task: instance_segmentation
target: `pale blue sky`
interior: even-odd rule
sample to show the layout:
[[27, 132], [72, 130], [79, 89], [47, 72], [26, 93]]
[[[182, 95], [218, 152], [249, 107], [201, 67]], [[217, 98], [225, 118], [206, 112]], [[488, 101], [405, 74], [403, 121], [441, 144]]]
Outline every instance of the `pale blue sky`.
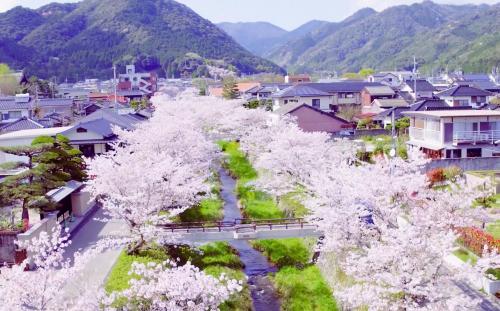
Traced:
[[[187, 5], [202, 16], [216, 23], [224, 21], [234, 22], [241, 21], [267, 21], [289, 30], [293, 29], [310, 20], [314, 19], [332, 21], [338, 21], [343, 19], [358, 10], [365, 7], [371, 7], [379, 11], [391, 6], [401, 4], [408, 4], [420, 1], [417, 0], [177, 0]], [[35, 8], [54, 1], [55, 0], [0, 0], [0, 13], [15, 6], [20, 5]], [[467, 3], [484, 3], [493, 4], [499, 2], [499, 0], [435, 0], [435, 2], [442, 3], [464, 4]], [[59, 0], [56, 2], [78, 2], [75, 0]]]

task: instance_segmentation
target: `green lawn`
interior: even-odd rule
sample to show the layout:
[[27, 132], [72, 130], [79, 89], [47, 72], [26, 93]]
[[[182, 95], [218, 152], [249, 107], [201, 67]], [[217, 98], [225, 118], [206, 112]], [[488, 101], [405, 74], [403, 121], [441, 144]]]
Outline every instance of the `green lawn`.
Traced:
[[282, 298], [282, 311], [330, 311], [339, 310], [333, 297], [331, 289], [323, 278], [319, 270], [316, 266], [309, 266], [302, 270], [292, 267], [284, 267], [277, 272], [273, 280]]
[[305, 267], [309, 262], [311, 257], [309, 249], [307, 245], [308, 244], [314, 243], [314, 241], [307, 243], [303, 239], [297, 238], [288, 238], [290, 239], [268, 240], [259, 240], [250, 242], [254, 248], [264, 253], [265, 256], [279, 268], [286, 266], [292, 266]]
[[321, 274], [320, 270], [315, 266], [309, 264], [311, 257], [310, 251], [315, 243], [314, 239], [309, 239], [289, 238], [291, 239], [269, 240], [263, 240], [251, 242], [253, 246], [264, 253], [269, 260], [279, 268], [272, 280], [282, 300], [282, 310], [290, 311], [301, 310], [321, 311], [338, 310], [336, 303], [331, 290]]
[[495, 223], [491, 223], [486, 226], [486, 231], [494, 236], [495, 239], [500, 239], [500, 221], [496, 221]]
[[188, 209], [178, 216], [180, 222], [202, 222], [219, 221], [223, 219], [223, 203], [221, 199], [217, 198], [211, 199], [206, 199], [201, 202], [199, 206], [194, 207]]
[[475, 265], [478, 259], [478, 258], [476, 255], [469, 251], [463, 248], [461, 248], [453, 252], [454, 255], [464, 262], [469, 263], [469, 262], [473, 265]]
[[[218, 277], [223, 273], [231, 278], [246, 281], [245, 276], [242, 270], [243, 265], [237, 253], [226, 243], [221, 242], [204, 245], [198, 251], [185, 246], [172, 247], [164, 250], [160, 248], [144, 251], [135, 257], [122, 252], [114, 266], [105, 284], [105, 288], [108, 293], [115, 291], [121, 291], [129, 287], [129, 282], [134, 276], [128, 274], [133, 262], [145, 263], [152, 262], [162, 262], [170, 258], [175, 258], [179, 260], [179, 264], [183, 265], [188, 261], [203, 270], [208, 274]], [[231, 299], [220, 306], [220, 310], [227, 311], [232, 310], [251, 311], [252, 303], [249, 287], [245, 285], [243, 291], [237, 294]], [[123, 302], [118, 301], [116, 306], [120, 306]]]
[[129, 281], [136, 276], [128, 274], [134, 262], [147, 264], [145, 263], [152, 262], [161, 263], [169, 258], [164, 250], [160, 248], [156, 248], [143, 251], [138, 255], [128, 255], [124, 250], [120, 255], [111, 272], [109, 275], [105, 285], [106, 292], [110, 293], [116, 291], [121, 291], [129, 287]]

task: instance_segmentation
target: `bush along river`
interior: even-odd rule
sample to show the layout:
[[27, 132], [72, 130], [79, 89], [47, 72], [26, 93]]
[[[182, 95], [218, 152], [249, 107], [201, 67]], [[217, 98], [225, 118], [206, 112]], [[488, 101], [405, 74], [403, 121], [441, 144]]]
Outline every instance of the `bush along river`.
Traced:
[[[235, 240], [229, 243], [232, 247], [238, 251], [240, 258], [244, 265], [244, 271], [248, 278], [248, 284], [250, 288], [254, 311], [280, 311], [280, 302], [279, 297], [273, 285], [267, 276], [270, 273], [278, 271], [266, 258], [262, 253], [254, 249], [247, 241], [241, 240]], [[224, 216], [223, 221], [233, 222], [237, 219], [243, 218], [240, 210], [237, 204], [237, 199], [235, 193], [236, 182], [224, 169], [220, 169], [221, 192], [221, 196], [224, 202]]]

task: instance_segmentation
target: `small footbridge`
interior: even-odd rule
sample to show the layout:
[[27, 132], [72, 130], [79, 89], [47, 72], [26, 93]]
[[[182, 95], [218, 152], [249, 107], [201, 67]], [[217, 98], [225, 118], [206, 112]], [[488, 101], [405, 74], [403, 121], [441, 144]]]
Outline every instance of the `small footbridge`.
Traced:
[[319, 237], [324, 236], [322, 232], [318, 230], [318, 226], [308, 222], [301, 218], [286, 218], [284, 219], [267, 219], [263, 220], [245, 219], [236, 219], [233, 221], [209, 222], [175, 223], [163, 225], [159, 226], [165, 234], [171, 235], [172, 233], [178, 235], [181, 241], [197, 243], [206, 243], [220, 241], [248, 240], [267, 239], [295, 238], [312, 237]]

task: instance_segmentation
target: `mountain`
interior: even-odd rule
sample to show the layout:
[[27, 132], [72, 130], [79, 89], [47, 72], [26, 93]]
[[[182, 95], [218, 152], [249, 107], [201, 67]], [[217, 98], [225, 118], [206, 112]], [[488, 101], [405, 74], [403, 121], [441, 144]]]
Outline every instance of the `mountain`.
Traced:
[[269, 45], [273, 45], [287, 34], [287, 31], [268, 22], [243, 22], [235, 23], [224, 22], [216, 25], [237, 41], [241, 45], [257, 55], [261, 55], [266, 52]]
[[467, 71], [489, 71], [494, 66], [500, 66], [500, 4], [491, 6], [485, 5], [441, 5], [428, 1], [416, 4], [391, 7], [379, 13], [369, 9], [365, 9], [339, 23], [330, 23], [273, 49], [263, 56], [292, 71], [356, 71], [366, 66], [378, 69], [411, 68], [413, 61], [413, 55], [416, 55], [420, 67], [425, 71], [441, 69], [461, 69]]
[[[208, 75], [212, 66], [247, 74], [262, 72], [284, 72], [281, 68], [271, 62], [253, 55], [238, 44], [222, 30], [184, 5], [171, 0], [85, 0], [75, 4], [50, 4], [36, 10], [17, 7], [0, 15], [0, 59], [17, 68], [25, 68], [30, 73], [44, 78], [55, 77], [72, 80], [84, 77], [108, 78], [111, 74], [111, 68], [114, 62], [121, 67], [129, 63], [135, 63], [142, 70], [155, 70], [164, 76], [166, 71], [170, 75]], [[190, 60], [186, 63], [186, 54]]]
[[257, 55], [262, 56], [267, 54], [271, 50], [279, 47], [283, 44], [291, 40], [293, 40], [319, 28], [328, 23], [328, 22], [313, 20], [291, 31], [287, 31], [279, 27], [267, 22], [244, 22], [232, 23], [226, 22], [217, 24], [217, 26], [231, 36], [234, 40], [247, 49]]

